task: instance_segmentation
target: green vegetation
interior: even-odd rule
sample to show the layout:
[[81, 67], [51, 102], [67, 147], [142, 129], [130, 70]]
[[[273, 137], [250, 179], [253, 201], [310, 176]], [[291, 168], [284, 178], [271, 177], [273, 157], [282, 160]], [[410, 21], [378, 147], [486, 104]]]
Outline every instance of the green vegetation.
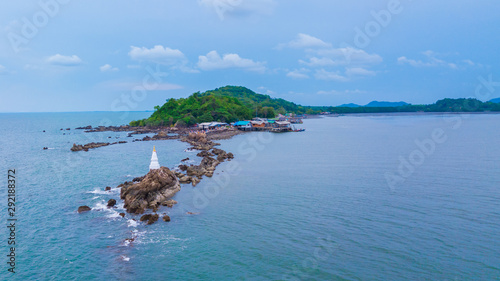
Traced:
[[173, 125], [184, 126], [190, 126], [200, 122], [209, 122], [213, 121], [230, 122], [237, 120], [252, 119], [252, 111], [241, 103], [237, 98], [227, 96], [203, 95], [199, 93], [195, 93], [187, 98], [175, 99], [169, 99], [162, 107], [156, 106], [155, 111], [149, 118], [141, 120], [133, 121], [129, 124], [132, 126], [169, 126]]
[[170, 99], [162, 106], [156, 106], [155, 111], [149, 118], [130, 122], [130, 126], [190, 126], [202, 122], [220, 121], [229, 123], [239, 120], [248, 120], [255, 116], [267, 118], [272, 118], [279, 114], [291, 113], [298, 114], [318, 114], [322, 112], [342, 113], [376, 113], [399, 112], [471, 112], [500, 111], [500, 103], [482, 102], [476, 99], [444, 99], [429, 105], [413, 105], [409, 104], [392, 107], [372, 107], [368, 106], [356, 107], [333, 107], [303, 106], [281, 99], [272, 98], [268, 95], [258, 94], [244, 87], [226, 86], [201, 93], [197, 92], [186, 98]]
[[170, 99], [162, 106], [156, 106], [155, 111], [149, 118], [130, 122], [130, 126], [171, 126], [176, 124], [181, 126], [185, 125], [189, 126], [201, 122], [209, 122], [214, 121], [227, 122], [231, 122], [239, 120], [248, 120], [255, 116], [267, 118], [274, 118], [277, 114], [294, 113], [300, 114], [307, 113], [317, 113], [310, 108], [297, 105], [294, 103], [281, 99], [274, 99], [267, 95], [258, 94], [244, 87], [227, 86], [202, 93], [197, 92], [187, 98], [175, 99]]

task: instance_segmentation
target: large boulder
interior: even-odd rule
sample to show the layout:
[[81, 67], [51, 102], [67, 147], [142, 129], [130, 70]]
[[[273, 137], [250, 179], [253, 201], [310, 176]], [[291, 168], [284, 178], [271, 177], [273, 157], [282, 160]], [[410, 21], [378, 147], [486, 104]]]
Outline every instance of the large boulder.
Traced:
[[90, 207], [86, 206], [80, 206], [77, 211], [78, 213], [87, 212], [85, 211], [90, 211], [91, 209]]
[[124, 199], [124, 206], [129, 213], [141, 214], [144, 213], [145, 209], [156, 209], [161, 204], [167, 201], [176, 193], [180, 190], [180, 184], [178, 179], [172, 171], [165, 167], [161, 167], [160, 169], [152, 170], [138, 183], [131, 182], [127, 182], [119, 186], [121, 190], [120, 198]]
[[107, 203], [107, 207], [114, 207], [116, 204], [116, 200], [114, 199], [110, 199]]

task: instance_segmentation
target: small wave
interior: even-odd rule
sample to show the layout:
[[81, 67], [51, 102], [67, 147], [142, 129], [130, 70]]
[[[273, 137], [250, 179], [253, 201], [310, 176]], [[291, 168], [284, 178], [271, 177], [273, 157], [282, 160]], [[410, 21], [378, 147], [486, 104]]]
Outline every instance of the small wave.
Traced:
[[127, 261], [127, 263], [130, 259], [130, 258], [124, 255], [122, 255], [120, 256], [123, 261]]
[[87, 193], [96, 194], [109, 194], [109, 192], [101, 189], [100, 188], [96, 188], [92, 191], [88, 191]]
[[185, 152], [189, 152], [190, 153], [198, 151], [195, 149], [188, 148], [183, 151]]
[[112, 219], [121, 218], [118, 211], [117, 212], [115, 208], [108, 208], [106, 203], [103, 201], [96, 203], [92, 210], [97, 211], [102, 211], [107, 213], [106, 217]]
[[130, 219], [126, 222], [128, 223], [128, 227], [137, 227], [138, 225], [137, 221]]

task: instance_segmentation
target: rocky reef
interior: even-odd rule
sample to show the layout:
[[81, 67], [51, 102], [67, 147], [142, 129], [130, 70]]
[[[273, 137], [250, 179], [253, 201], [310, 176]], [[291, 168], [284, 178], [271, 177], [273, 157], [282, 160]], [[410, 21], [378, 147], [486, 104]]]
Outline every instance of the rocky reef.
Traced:
[[143, 214], [147, 208], [156, 211], [160, 205], [168, 205], [171, 197], [180, 190], [180, 184], [178, 179], [174, 173], [169, 169], [165, 167], [161, 167], [160, 169], [152, 170], [142, 178], [136, 178], [138, 181], [126, 182], [117, 187], [121, 189], [120, 196], [124, 201], [124, 206], [129, 213], [138, 214]]
[[100, 142], [94, 143], [96, 142], [92, 142], [84, 145], [81, 145], [73, 144], [73, 147], [69, 150], [74, 151], [80, 151], [82, 150], [87, 151], [90, 149], [99, 148], [97, 147], [107, 146], [111, 144], [109, 143], [104, 143]]

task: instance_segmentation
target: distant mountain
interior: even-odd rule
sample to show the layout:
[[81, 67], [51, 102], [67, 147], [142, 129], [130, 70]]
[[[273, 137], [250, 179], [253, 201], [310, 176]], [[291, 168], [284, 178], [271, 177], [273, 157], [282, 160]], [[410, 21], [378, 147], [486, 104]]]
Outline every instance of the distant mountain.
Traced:
[[409, 105], [408, 103], [402, 101], [398, 102], [377, 101], [373, 101], [364, 106], [367, 107], [395, 107]]
[[351, 108], [360, 107], [362, 106], [357, 104], [351, 103], [347, 103], [349, 104], [344, 104], [337, 106], [340, 107], [347, 107]]
[[500, 98], [496, 98], [491, 100], [489, 101], [495, 103], [500, 103]]

